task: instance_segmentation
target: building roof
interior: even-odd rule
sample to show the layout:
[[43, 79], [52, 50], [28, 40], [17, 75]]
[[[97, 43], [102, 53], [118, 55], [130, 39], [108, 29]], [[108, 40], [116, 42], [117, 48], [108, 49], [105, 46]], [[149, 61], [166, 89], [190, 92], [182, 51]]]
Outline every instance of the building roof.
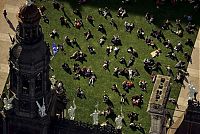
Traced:
[[39, 10], [35, 4], [27, 2], [28, 3], [24, 4], [21, 8], [20, 6], [19, 13], [17, 15], [18, 21], [22, 22], [23, 23], [31, 23], [38, 22], [40, 20], [41, 16]]
[[156, 79], [152, 92], [149, 102], [148, 110], [147, 111], [151, 112], [155, 111], [154, 112], [162, 113], [164, 111], [162, 111], [166, 104], [168, 98], [169, 92], [170, 77], [161, 75], [157, 75]]

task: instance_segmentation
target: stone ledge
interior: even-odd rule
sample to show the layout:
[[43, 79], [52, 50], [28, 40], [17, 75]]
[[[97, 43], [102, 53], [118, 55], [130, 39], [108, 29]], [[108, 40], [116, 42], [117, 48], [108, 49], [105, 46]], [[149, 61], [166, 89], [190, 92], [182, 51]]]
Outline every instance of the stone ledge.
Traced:
[[7, 73], [9, 73], [9, 65], [7, 64], [0, 64], [0, 72]]

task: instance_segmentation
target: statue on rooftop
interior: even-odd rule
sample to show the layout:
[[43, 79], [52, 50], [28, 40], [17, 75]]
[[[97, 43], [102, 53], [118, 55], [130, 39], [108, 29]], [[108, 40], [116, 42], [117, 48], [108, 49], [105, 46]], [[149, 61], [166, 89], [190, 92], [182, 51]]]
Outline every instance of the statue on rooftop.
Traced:
[[194, 97], [195, 93], [197, 93], [197, 90], [191, 82], [188, 84], [189, 93], [188, 97], [189, 95], [188, 99], [195, 99], [195, 95]]
[[70, 119], [70, 120], [74, 120], [75, 116], [76, 105], [75, 104], [75, 98], [73, 101], [73, 106], [70, 106], [69, 110], [68, 108], [68, 112]]
[[13, 93], [13, 95], [10, 99], [8, 94], [4, 99], [3, 97], [4, 108], [5, 110], [9, 110], [13, 108], [12, 100], [13, 101], [15, 99], [17, 99], [16, 94], [10, 90], [9, 91]]
[[95, 111], [91, 114], [90, 115], [92, 118], [93, 116], [93, 125], [98, 125], [98, 116], [100, 113], [100, 111], [95, 109]]
[[92, 118], [93, 116], [93, 125], [98, 125], [98, 115], [100, 114], [100, 110], [99, 112], [98, 107], [99, 103], [97, 101], [97, 104], [95, 106], [95, 111], [91, 114], [90, 115]]
[[122, 112], [122, 106], [121, 109], [121, 114], [116, 117], [115, 120], [116, 125], [116, 129], [121, 129], [122, 127], [122, 121], [124, 118], [124, 116]]
[[26, 0], [26, 5], [29, 6], [33, 4], [34, 2], [31, 0]]
[[43, 97], [43, 105], [41, 106], [37, 100], [36, 103], [39, 109], [38, 108], [38, 112], [41, 118], [42, 117], [43, 117], [47, 115], [45, 111], [46, 111], [44, 99]]

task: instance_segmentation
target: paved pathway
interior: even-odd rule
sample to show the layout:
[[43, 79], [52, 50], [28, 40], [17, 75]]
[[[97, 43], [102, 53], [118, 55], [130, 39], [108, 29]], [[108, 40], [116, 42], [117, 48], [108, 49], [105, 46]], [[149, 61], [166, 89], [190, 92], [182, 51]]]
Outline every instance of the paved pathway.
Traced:
[[[25, 0], [0, 0], [0, 51], [1, 49], [0, 54], [0, 94], [1, 94], [4, 88], [5, 83], [7, 79], [9, 70], [8, 61], [9, 56], [8, 55], [9, 49], [11, 42], [10, 44], [10, 39], [8, 35], [9, 32], [13, 37], [15, 33], [14, 32], [11, 28], [12, 26], [15, 28], [18, 22], [17, 21], [16, 14], [18, 13], [19, 9], [20, 6], [23, 5], [23, 4]], [[3, 13], [2, 15], [3, 9], [6, 9], [8, 14], [8, 16], [7, 16], [11, 23], [10, 26], [4, 18]]]
[[[200, 84], [200, 28], [196, 39], [194, 48], [192, 54], [192, 64], [189, 64], [187, 70], [189, 73], [188, 81], [192, 83], [196, 88], [198, 90], [199, 90]], [[183, 86], [181, 89], [178, 100], [179, 109], [176, 108], [173, 117], [174, 123], [171, 127], [168, 132], [168, 134], [173, 134], [177, 131], [176, 130], [180, 125], [183, 120], [184, 116], [184, 111], [185, 111], [187, 107], [188, 91], [188, 83], [186, 82], [184, 82], [185, 88]], [[198, 99], [200, 100], [200, 91], [198, 91], [197, 98]]]

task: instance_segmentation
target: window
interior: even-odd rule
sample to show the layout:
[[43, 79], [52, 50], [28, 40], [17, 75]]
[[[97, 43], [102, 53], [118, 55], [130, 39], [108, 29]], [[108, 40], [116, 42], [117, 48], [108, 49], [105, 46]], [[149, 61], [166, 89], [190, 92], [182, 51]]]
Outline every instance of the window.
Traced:
[[28, 112], [30, 108], [30, 105], [28, 101], [21, 101], [20, 104], [20, 111], [24, 112]]
[[30, 80], [27, 80], [29, 79], [25, 76], [23, 76], [22, 79], [22, 94], [24, 95], [28, 95], [29, 93], [29, 86]]
[[37, 74], [35, 82], [35, 93], [38, 93], [42, 91], [42, 74], [40, 73], [38, 74]]

